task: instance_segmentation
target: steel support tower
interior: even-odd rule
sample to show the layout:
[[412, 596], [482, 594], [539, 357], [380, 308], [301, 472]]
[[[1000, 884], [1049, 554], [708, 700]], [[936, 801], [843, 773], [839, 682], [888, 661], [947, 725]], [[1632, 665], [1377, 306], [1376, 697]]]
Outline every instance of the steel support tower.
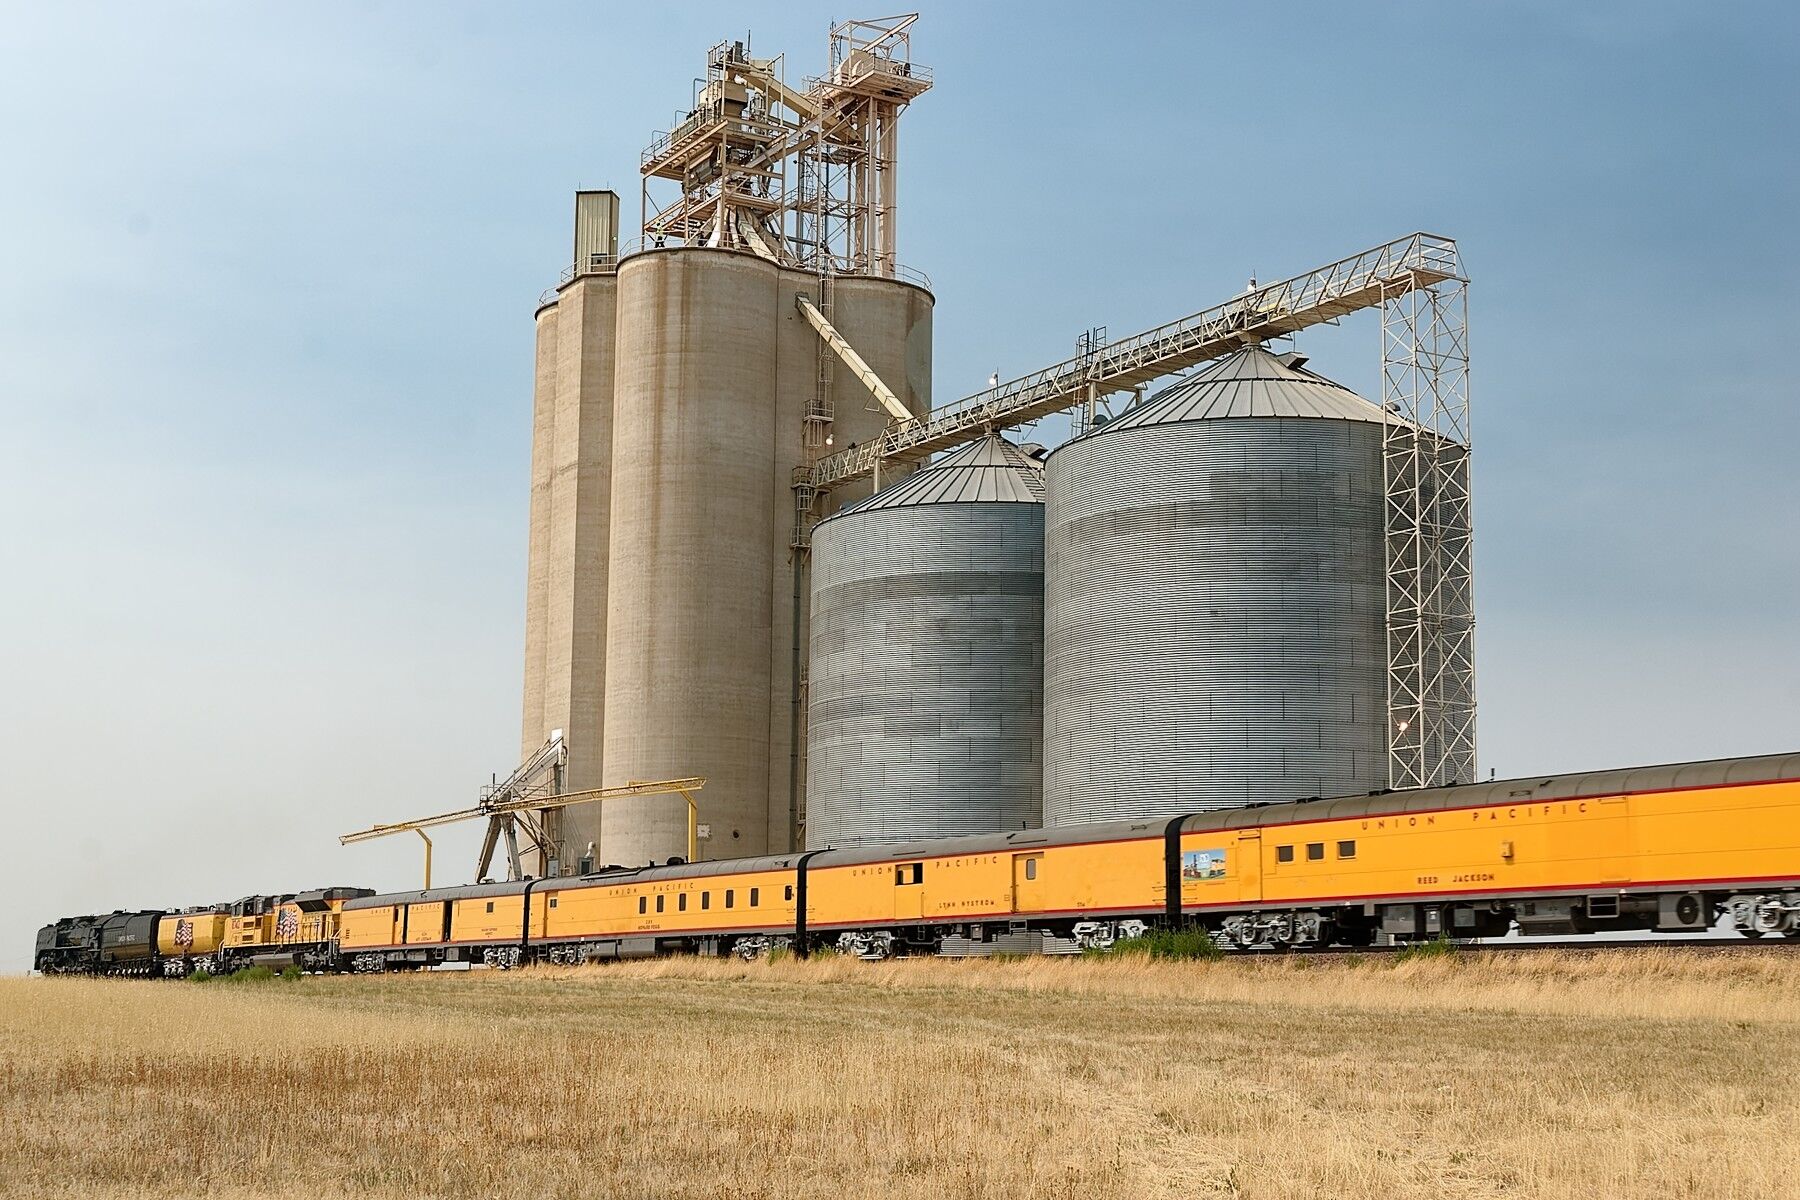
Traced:
[[893, 277], [904, 273], [897, 259], [898, 121], [906, 106], [933, 86], [930, 70], [910, 60], [910, 31], [917, 13], [890, 18], [844, 21], [830, 30], [828, 70], [796, 90], [785, 83], [783, 58], [755, 59], [745, 41], [721, 42], [713, 47], [691, 107], [672, 130], [657, 135], [641, 157], [641, 221], [643, 245], [691, 244], [749, 250], [817, 273]]
[[1391, 788], [1413, 788], [1472, 781], [1476, 762], [1473, 638], [1472, 529], [1469, 466], [1470, 428], [1467, 282], [1459, 277], [1425, 288], [1392, 287], [1382, 300], [1382, 388], [1386, 547], [1387, 642]]

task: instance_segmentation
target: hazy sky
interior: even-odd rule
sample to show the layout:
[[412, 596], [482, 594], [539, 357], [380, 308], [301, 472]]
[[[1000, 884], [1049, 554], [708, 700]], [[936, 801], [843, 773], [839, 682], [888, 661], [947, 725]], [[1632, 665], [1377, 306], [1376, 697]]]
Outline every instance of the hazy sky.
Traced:
[[[614, 186], [635, 222], [638, 152], [687, 100], [710, 43], [750, 30], [757, 54], [789, 53], [790, 78], [818, 71], [838, 5], [90, 4], [0, 4], [0, 749], [10, 868], [0, 884], [0, 971], [24, 968], [34, 927], [64, 912], [183, 904], [327, 884], [415, 885], [417, 840], [338, 848], [338, 832], [467, 803], [517, 752], [534, 302], [568, 259], [573, 188]], [[939, 402], [1065, 356], [1090, 324], [1123, 335], [1416, 229], [1457, 237], [1472, 278], [1481, 762], [1508, 775], [1800, 748], [1800, 556], [1794, 332], [1800, 320], [1800, 91], [1793, 83], [1800, 9], [1788, 3], [933, 5], [917, 27], [914, 55], [938, 80], [902, 123], [901, 256], [933, 280]], [[1367, 314], [1300, 339], [1316, 368], [1371, 395], [1378, 376], [1378, 331]], [[439, 881], [469, 877], [476, 829], [439, 834]]]

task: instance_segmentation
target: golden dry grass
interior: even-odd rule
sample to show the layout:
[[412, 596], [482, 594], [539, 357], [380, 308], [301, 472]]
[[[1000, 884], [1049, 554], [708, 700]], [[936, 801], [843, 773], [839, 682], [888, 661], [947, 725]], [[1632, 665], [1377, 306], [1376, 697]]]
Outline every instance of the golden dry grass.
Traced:
[[1637, 951], [1595, 955], [1461, 956], [1449, 960], [1077, 961], [727, 963], [674, 960], [579, 970], [309, 980], [259, 985], [0, 979], [0, 1193], [8, 1196], [549, 1197], [1340, 1197], [1769, 1198], [1800, 1194], [1800, 958]]

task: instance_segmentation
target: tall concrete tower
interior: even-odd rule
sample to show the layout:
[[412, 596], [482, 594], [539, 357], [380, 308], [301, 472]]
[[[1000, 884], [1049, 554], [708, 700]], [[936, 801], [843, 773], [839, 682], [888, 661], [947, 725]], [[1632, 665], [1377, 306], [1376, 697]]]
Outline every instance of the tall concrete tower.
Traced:
[[[784, 86], [779, 60], [754, 59], [739, 41], [714, 46], [695, 109], [644, 153], [643, 239], [618, 254], [616, 196], [578, 193], [575, 263], [539, 309], [522, 749], [528, 755], [560, 728], [568, 744], [565, 792], [696, 774], [708, 780], [698, 797], [703, 859], [786, 851], [796, 845], [804, 798], [804, 683], [810, 526], [873, 488], [869, 481], [820, 496], [802, 481], [819, 458], [930, 411], [932, 296], [921, 280], [904, 279], [895, 254], [897, 116], [931, 81], [908, 57], [909, 17], [833, 28], [830, 71], [802, 93]], [[636, 864], [686, 853], [688, 812], [679, 800], [661, 796], [571, 807], [545, 816], [570, 865], [594, 843], [597, 863]], [[675, 199], [651, 197], [662, 186], [678, 188]]]
[[[560, 729], [568, 745], [565, 791], [605, 787], [601, 756], [603, 729], [618, 246], [619, 197], [611, 191], [577, 192], [573, 264], [552, 297], [546, 297], [537, 311], [523, 718], [520, 758], [527, 758]], [[562, 839], [565, 862], [575, 863], [599, 836], [597, 804], [546, 812], [546, 829]]]

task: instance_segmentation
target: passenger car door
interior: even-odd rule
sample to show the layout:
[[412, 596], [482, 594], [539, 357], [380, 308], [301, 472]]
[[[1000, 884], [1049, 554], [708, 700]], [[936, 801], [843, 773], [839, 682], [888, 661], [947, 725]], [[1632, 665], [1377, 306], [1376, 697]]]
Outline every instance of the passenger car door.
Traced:
[[919, 862], [897, 864], [895, 868], [895, 918], [902, 920], [916, 920], [922, 918], [924, 901], [923, 864]]
[[1239, 884], [1238, 901], [1259, 901], [1262, 897], [1261, 875], [1262, 869], [1260, 831], [1240, 832], [1236, 846], [1237, 869]]
[[1043, 864], [1044, 856], [1041, 852], [1012, 855], [1013, 883], [1013, 912], [1018, 913], [1041, 911], [1044, 906]]

